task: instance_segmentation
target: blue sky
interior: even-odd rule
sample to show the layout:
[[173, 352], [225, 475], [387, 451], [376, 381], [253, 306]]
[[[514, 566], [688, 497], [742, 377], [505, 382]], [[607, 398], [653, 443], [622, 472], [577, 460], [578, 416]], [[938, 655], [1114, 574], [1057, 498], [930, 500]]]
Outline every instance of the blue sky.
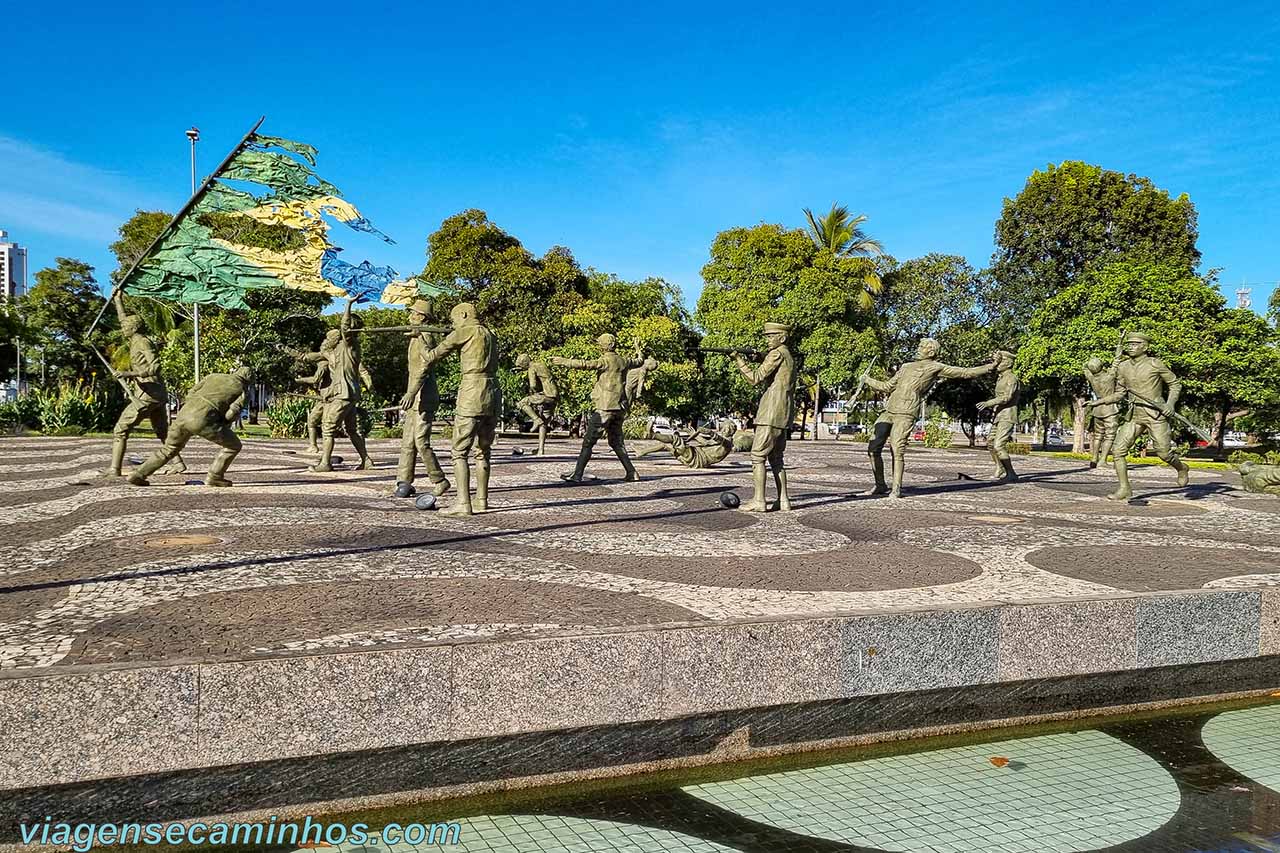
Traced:
[[389, 263], [406, 274], [422, 268], [427, 234], [454, 211], [478, 206], [535, 252], [566, 244], [583, 264], [632, 278], [658, 274], [682, 286], [691, 304], [702, 287], [699, 272], [717, 231], [763, 221], [802, 224], [802, 206], [825, 210], [835, 199], [871, 217], [867, 229], [901, 260], [934, 251], [966, 255], [977, 267], [987, 264], [1002, 199], [1017, 193], [1032, 169], [1073, 158], [1147, 176], [1173, 193], [1188, 192], [1198, 208], [1204, 267], [1223, 267], [1224, 291], [1255, 282], [1254, 304], [1264, 303], [1280, 275], [1280, 59], [1280, 13], [1270, 3], [1192, 4], [1013, 3], [810, 7], [776, 3], [484, 4], [89, 3], [21, 3], [6, 11], [5, 108], [0, 114], [0, 226], [29, 248], [33, 271], [63, 254], [90, 261], [104, 281], [113, 263], [106, 247], [134, 207], [174, 210], [186, 199], [189, 181], [187, 126], [201, 128], [201, 172], [214, 166], [261, 113], [268, 117], [262, 131], [309, 142], [320, 148], [319, 171], [398, 243], [390, 247], [335, 226], [346, 260]]

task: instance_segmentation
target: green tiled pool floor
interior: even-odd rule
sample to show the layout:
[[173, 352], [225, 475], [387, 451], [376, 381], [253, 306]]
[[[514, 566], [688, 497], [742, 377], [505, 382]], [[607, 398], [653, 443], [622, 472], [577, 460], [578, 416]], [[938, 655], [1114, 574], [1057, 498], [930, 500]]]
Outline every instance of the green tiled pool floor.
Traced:
[[933, 851], [937, 853], [1093, 851], [1280, 851], [1280, 704], [1107, 724], [1092, 728], [836, 763], [657, 790], [544, 802], [536, 808], [461, 818], [458, 845], [387, 844], [379, 837], [362, 846], [337, 846], [334, 853], [452, 849], [472, 853], [646, 851], [789, 853], [836, 851]]

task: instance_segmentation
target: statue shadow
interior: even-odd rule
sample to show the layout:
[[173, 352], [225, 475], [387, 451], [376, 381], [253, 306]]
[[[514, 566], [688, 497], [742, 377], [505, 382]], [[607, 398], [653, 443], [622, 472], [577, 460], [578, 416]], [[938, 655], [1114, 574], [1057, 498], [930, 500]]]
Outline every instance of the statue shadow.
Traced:
[[[489, 529], [392, 545], [360, 546], [327, 549], [310, 553], [270, 556], [259, 555], [195, 565], [136, 572], [125, 571], [95, 576], [4, 586], [0, 586], [0, 595], [67, 588], [72, 586], [166, 577], [178, 577], [252, 566], [266, 568], [275, 565], [313, 560], [352, 557], [377, 553], [414, 550], [422, 548], [445, 548], [465, 546], [546, 532], [586, 528], [613, 520], [596, 518], [509, 529]], [[700, 516], [713, 513], [734, 511], [717, 505], [701, 508], [658, 512], [627, 517], [627, 522]], [[828, 500], [808, 503], [797, 508], [804, 508], [848, 501], [845, 496], [832, 496]], [[618, 498], [607, 498], [608, 503]]]
[[1012, 482], [997, 480], [959, 479], [933, 483], [928, 485], [912, 485], [904, 487], [904, 495], [924, 495], [985, 490], [994, 488], [1014, 490], [1020, 485], [1054, 481], [1063, 476], [1092, 470], [1087, 466], [1050, 472], [1036, 472], [1019, 475], [1018, 481]]

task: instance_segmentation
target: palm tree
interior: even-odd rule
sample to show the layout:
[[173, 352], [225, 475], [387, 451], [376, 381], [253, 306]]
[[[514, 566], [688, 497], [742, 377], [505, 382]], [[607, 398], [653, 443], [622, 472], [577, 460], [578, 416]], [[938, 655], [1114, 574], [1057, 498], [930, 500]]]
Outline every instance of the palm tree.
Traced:
[[883, 254], [883, 247], [879, 241], [867, 235], [861, 227], [868, 220], [864, 214], [852, 215], [847, 207], [833, 203], [830, 211], [820, 219], [808, 208], [803, 209], [808, 225], [809, 236], [817, 247], [831, 252], [835, 257], [859, 261], [855, 276], [860, 280], [861, 288], [857, 296], [859, 307], [864, 311], [871, 311], [875, 304], [875, 298], [883, 292], [883, 284], [871, 258]]
[[806, 207], [803, 211], [809, 224], [809, 235], [817, 247], [826, 249], [838, 256], [875, 256], [883, 253], [883, 248], [879, 241], [868, 236], [861, 227], [867, 220], [867, 216], [860, 214], [852, 217], [847, 207], [833, 203], [830, 212], [818, 219], [811, 210]]

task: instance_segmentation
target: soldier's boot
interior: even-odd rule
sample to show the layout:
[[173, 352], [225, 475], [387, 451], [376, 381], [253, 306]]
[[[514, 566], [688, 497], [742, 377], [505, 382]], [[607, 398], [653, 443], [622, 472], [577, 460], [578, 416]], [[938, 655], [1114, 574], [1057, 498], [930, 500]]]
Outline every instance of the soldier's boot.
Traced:
[[1010, 459], [1006, 458], [999, 459], [1002, 470], [1004, 482], [1017, 482], [1019, 478], [1014, 468]]
[[103, 471], [103, 476], [114, 477], [119, 477], [123, 476], [122, 469], [126, 447], [126, 438], [121, 436], [117, 436], [113, 438], [111, 460], [107, 469]]
[[893, 460], [892, 488], [890, 494], [894, 498], [901, 498], [905, 467], [905, 454], [895, 453]]
[[172, 455], [167, 452], [167, 448], [161, 448], [133, 470], [127, 479], [131, 485], [140, 486], [150, 485], [147, 479], [150, 475], [158, 470], [172, 459]]
[[1098, 458], [1097, 460], [1099, 464], [1105, 464], [1106, 461], [1111, 452], [1112, 442], [1108, 441], [1104, 441], [1099, 445]]
[[1186, 487], [1189, 482], [1189, 466], [1174, 454], [1169, 463], [1177, 472], [1177, 483], [1179, 487]]
[[541, 421], [531, 405], [523, 400], [516, 404], [518, 411], [528, 417], [532, 422], [535, 431]]
[[787, 482], [787, 477], [785, 469], [776, 469], [773, 473], [778, 495], [778, 509], [785, 512], [793, 510], [789, 497]]
[[625, 445], [620, 440], [614, 448], [616, 454], [624, 468], [625, 474], [624, 481], [629, 482], [635, 482], [641, 480], [631, 460]]
[[[1089, 462], [1089, 468], [1094, 469], [1098, 466], [1100, 459], [1100, 444], [1095, 442], [1093, 446], [1091, 458]], [[1101, 456], [1101, 461], [1105, 461], [1105, 456]]]
[[538, 428], [539, 440], [537, 454], [539, 456], [545, 456], [545, 446], [548, 428], [545, 422]]
[[319, 427], [308, 423], [307, 428], [308, 445], [307, 452], [314, 455], [319, 454], [320, 450], [318, 442], [319, 436]]
[[398, 461], [396, 479], [396, 483], [406, 483], [411, 484], [415, 481], [417, 456], [415, 452], [411, 454], [402, 454]]
[[374, 466], [368, 454], [365, 438], [356, 430], [352, 430], [352, 434], [349, 439], [356, 450], [361, 460], [358, 466], [358, 470], [372, 470]]
[[474, 512], [486, 512], [488, 508], [488, 492], [490, 472], [490, 460], [483, 458], [477, 460], [476, 473], [476, 492], [473, 506]]
[[990, 453], [994, 466], [992, 478], [997, 479], [1001, 479], [1006, 475], [1000, 459], [994, 448], [990, 448]]
[[231, 487], [232, 483], [225, 475], [231, 463], [237, 455], [237, 451], [222, 449], [215, 456], [211, 464], [204, 485], [218, 487]]
[[334, 439], [332, 435], [322, 437], [319, 452], [319, 458], [316, 464], [307, 469], [313, 472], [332, 472], [331, 460], [334, 443]]
[[457, 497], [454, 503], [449, 508], [440, 511], [442, 515], [457, 516], [468, 516], [473, 514], [470, 491], [470, 473], [469, 464], [465, 457], [454, 457], [454, 472], [458, 490]]
[[1127, 463], [1124, 457], [1120, 456], [1115, 459], [1115, 470], [1118, 482], [1117, 489], [1112, 493], [1107, 495], [1107, 499], [1115, 501], [1128, 501], [1132, 496], [1132, 491], [1128, 476]]
[[575, 470], [571, 473], [564, 473], [560, 475], [561, 479], [572, 482], [581, 482], [585, 474], [585, 469], [591, 458], [593, 447], [584, 440], [575, 466]]
[[890, 488], [885, 480], [884, 471], [884, 465], [882, 456], [878, 454], [869, 454], [875, 481], [875, 486], [872, 493], [874, 495], [882, 495], [889, 494]]
[[751, 500], [739, 507], [739, 511], [750, 512], [766, 512], [768, 508], [765, 496], [767, 471], [764, 462], [752, 463], [752, 478], [754, 494]]
[[174, 460], [164, 467], [159, 473], [164, 474], [181, 474], [187, 472], [188, 469], [180, 454], [174, 458]]

